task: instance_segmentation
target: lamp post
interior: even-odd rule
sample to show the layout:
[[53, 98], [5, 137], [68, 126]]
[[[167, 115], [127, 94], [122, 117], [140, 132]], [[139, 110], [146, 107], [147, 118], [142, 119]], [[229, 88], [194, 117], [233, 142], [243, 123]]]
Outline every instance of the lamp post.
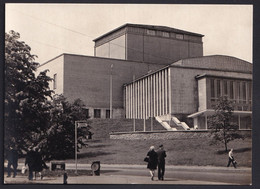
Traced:
[[80, 121], [75, 121], [75, 169], [76, 167], [75, 172], [76, 176], [77, 174], [77, 147], [78, 141], [77, 143], [78, 138], [77, 133], [77, 128], [80, 127], [80, 128], [83, 127], [87, 127], [87, 122], [84, 120]]
[[113, 69], [113, 64], [111, 64], [110, 75], [110, 119], [114, 118], [113, 117], [113, 113], [112, 110], [113, 112], [112, 107], [112, 93], [113, 95], [112, 91], [113, 83], [112, 84], [113, 75], [113, 71], [112, 73]]

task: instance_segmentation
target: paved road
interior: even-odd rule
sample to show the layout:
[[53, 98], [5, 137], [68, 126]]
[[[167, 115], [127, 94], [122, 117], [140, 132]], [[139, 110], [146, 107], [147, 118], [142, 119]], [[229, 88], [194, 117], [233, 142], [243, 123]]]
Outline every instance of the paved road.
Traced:
[[[147, 170], [145, 165], [101, 165], [101, 172], [100, 176], [69, 176], [68, 181], [69, 184], [188, 184], [195, 185], [199, 184], [216, 185], [249, 185], [251, 182], [251, 169], [243, 167], [235, 169], [232, 167], [227, 168], [225, 167], [196, 166], [166, 166], [165, 181], [158, 181], [156, 178], [155, 181], [151, 181], [148, 170]], [[63, 184], [63, 176], [58, 177], [46, 178], [42, 180], [28, 181], [25, 176], [19, 176], [16, 178], [5, 178], [5, 184], [12, 184], [31, 183], [48, 184]], [[77, 169], [80, 170], [90, 170], [90, 164], [78, 164]], [[69, 170], [70, 169], [75, 170], [75, 164], [66, 164], [66, 169]], [[23, 165], [19, 165], [20, 167]]]

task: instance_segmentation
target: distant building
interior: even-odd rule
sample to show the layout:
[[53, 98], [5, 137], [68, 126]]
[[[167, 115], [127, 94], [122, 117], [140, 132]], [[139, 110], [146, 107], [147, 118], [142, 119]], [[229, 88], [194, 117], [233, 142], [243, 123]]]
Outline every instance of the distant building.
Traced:
[[[162, 26], [126, 24], [114, 30], [95, 39], [95, 57], [67, 54], [63, 54], [41, 65], [37, 71], [49, 69], [50, 76], [54, 79], [51, 85], [56, 94], [63, 94], [70, 101], [79, 98], [85, 102], [88, 115], [92, 118], [110, 118], [110, 107], [112, 106], [112, 118], [147, 119], [154, 116], [167, 130], [174, 130], [174, 124], [186, 129], [194, 128], [207, 129], [207, 118], [214, 112], [213, 107], [220, 96], [226, 96], [235, 103], [235, 120], [241, 129], [251, 129], [252, 107], [252, 64], [234, 57], [217, 55], [213, 56], [203, 56], [203, 46], [202, 39], [203, 35]], [[112, 104], [109, 98], [112, 91]]]

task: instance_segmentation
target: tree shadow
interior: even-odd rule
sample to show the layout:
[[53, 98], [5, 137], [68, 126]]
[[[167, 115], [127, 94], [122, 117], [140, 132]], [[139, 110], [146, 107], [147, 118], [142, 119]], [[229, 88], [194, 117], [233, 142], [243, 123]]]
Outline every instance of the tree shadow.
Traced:
[[80, 159], [81, 158], [89, 158], [101, 156], [114, 154], [116, 153], [104, 152], [96, 151], [98, 152], [87, 152], [78, 154], [78, 158]]
[[[243, 148], [235, 149], [232, 151], [235, 153], [241, 153], [245, 152], [250, 151], [253, 149], [248, 147], [247, 148]], [[216, 153], [220, 155], [227, 154], [229, 151], [226, 152], [225, 150], [220, 150], [216, 152]]]
[[101, 144], [97, 144], [99, 145], [90, 145], [87, 147], [92, 148], [100, 148], [105, 147], [110, 145]]

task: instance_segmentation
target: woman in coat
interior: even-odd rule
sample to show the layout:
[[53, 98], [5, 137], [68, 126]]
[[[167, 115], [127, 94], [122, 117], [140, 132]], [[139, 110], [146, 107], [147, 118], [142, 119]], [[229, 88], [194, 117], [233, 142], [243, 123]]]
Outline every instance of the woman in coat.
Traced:
[[157, 154], [154, 150], [154, 146], [151, 146], [147, 154], [148, 159], [149, 159], [147, 167], [150, 171], [151, 176], [151, 180], [153, 180], [155, 172], [155, 171], [157, 168], [157, 161], [158, 163], [157, 158], [158, 160], [157, 155]]
[[34, 163], [33, 168], [32, 168], [35, 173], [35, 181], [36, 179], [37, 171], [39, 174], [41, 179], [43, 179], [43, 175], [42, 174], [43, 168], [48, 169], [48, 167], [43, 160], [38, 148], [35, 148], [34, 161]]

